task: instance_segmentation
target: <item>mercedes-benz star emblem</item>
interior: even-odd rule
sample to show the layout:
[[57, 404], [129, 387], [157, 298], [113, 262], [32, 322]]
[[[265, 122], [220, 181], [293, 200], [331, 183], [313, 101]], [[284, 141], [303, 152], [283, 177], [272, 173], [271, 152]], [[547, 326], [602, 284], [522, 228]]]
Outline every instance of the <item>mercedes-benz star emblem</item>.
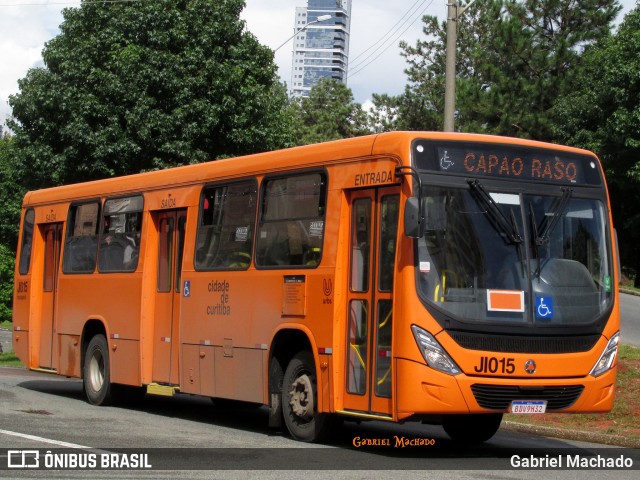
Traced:
[[529, 374], [532, 374], [536, 372], [537, 366], [534, 360], [529, 360], [525, 363], [524, 367], [525, 371]]

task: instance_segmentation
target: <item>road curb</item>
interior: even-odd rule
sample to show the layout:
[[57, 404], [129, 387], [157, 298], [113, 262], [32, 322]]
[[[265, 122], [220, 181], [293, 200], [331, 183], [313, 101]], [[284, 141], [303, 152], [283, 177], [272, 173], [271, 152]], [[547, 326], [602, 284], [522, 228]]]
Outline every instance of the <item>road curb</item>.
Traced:
[[538, 435], [569, 440], [597, 443], [614, 446], [633, 448], [640, 448], [640, 441], [617, 435], [586, 431], [574, 430], [540, 425], [526, 424], [506, 420], [502, 422], [501, 427], [504, 430]]
[[633, 290], [621, 288], [619, 288], [619, 292], [622, 293], [635, 296], [640, 296], [640, 292]]

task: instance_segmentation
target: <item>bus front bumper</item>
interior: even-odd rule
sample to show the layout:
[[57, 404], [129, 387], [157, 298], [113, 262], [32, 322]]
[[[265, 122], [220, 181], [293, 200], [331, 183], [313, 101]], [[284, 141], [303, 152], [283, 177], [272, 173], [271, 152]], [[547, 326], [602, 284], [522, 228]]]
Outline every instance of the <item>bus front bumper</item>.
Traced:
[[463, 373], [453, 376], [435, 370], [422, 363], [399, 358], [396, 361], [396, 376], [401, 380], [396, 382], [396, 403], [397, 419], [402, 420], [413, 416], [428, 415], [478, 413], [508, 413], [512, 400], [547, 400], [546, 413], [585, 413], [608, 412], [612, 409], [615, 393], [616, 367], [597, 377], [589, 375], [578, 378], [541, 378], [470, 376]]

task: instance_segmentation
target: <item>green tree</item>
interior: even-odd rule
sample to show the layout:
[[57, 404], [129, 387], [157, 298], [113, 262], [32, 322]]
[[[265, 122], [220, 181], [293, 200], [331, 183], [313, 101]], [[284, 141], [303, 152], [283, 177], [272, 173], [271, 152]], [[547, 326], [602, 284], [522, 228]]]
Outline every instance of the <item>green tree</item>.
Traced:
[[16, 151], [14, 138], [8, 135], [0, 136], [0, 194], [3, 199], [3, 207], [0, 211], [0, 245], [5, 245], [9, 250], [14, 250], [17, 244], [18, 232], [22, 199], [26, 190], [18, 182], [18, 173], [15, 169], [15, 165]]
[[284, 113], [287, 103], [285, 86], [279, 82], [271, 50], [259, 44], [239, 16], [245, 5], [244, 0], [147, 0], [143, 2], [82, 2], [79, 8], [66, 8], [60, 34], [45, 45], [43, 52], [45, 67], [33, 69], [19, 82], [20, 92], [10, 99], [15, 121], [11, 123], [20, 155], [18, 169], [29, 172], [25, 179], [29, 188], [100, 178], [280, 148], [290, 143], [289, 123]]
[[367, 126], [367, 117], [360, 104], [354, 102], [353, 95], [350, 89], [342, 83], [332, 79], [323, 79], [311, 89], [309, 97], [304, 97], [298, 101], [294, 100], [291, 105], [291, 113], [294, 120], [296, 144], [301, 145], [352, 137], [369, 133]]
[[552, 111], [555, 140], [594, 150], [600, 157], [606, 171], [615, 225], [617, 229], [623, 266], [630, 267], [635, 273], [635, 285], [640, 288], [640, 257], [637, 253], [637, 247], [640, 242], [640, 213], [637, 207], [640, 203], [640, 11], [638, 7], [627, 15], [615, 34], [603, 41], [599, 47], [591, 50], [585, 57], [584, 66], [576, 75], [576, 89], [570, 94], [558, 100]]
[[[572, 72], [580, 65], [583, 50], [608, 35], [613, 22], [620, 8], [616, 0], [488, 0], [475, 4], [464, 13], [459, 23], [457, 58], [456, 104], [458, 129], [548, 140], [551, 136], [548, 113], [557, 98], [573, 90]], [[408, 119], [410, 128], [441, 128], [444, 105], [444, 82], [446, 46], [446, 22], [439, 24], [436, 18], [428, 16], [423, 19], [426, 38], [411, 46], [404, 42], [400, 46], [409, 65], [406, 71], [410, 82], [404, 95], [405, 106], [400, 114]]]
[[5, 135], [0, 135], [0, 195], [3, 199], [3, 207], [0, 211], [0, 322], [11, 319], [11, 314], [13, 290], [13, 277], [15, 261], [15, 249], [17, 244], [18, 228], [20, 216], [20, 211], [23, 189], [16, 183], [12, 168], [15, 151], [12, 137]]
[[392, 96], [385, 94], [372, 94], [373, 107], [367, 112], [369, 129], [373, 132], [379, 133], [401, 129], [399, 121], [400, 100], [400, 96]]
[[8, 321], [12, 321], [13, 279], [14, 275], [15, 255], [14, 251], [4, 245], [0, 244], [0, 322]]

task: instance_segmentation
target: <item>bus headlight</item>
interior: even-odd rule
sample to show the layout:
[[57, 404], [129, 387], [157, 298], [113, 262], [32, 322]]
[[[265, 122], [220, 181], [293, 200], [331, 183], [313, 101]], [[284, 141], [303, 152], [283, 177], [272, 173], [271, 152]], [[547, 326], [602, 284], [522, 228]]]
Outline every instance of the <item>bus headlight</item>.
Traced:
[[599, 376], [604, 373], [611, 369], [615, 361], [617, 355], [619, 342], [619, 332], [612, 336], [607, 345], [603, 353], [600, 357], [591, 371], [590, 374], [595, 377]]
[[411, 328], [419, 348], [425, 360], [430, 367], [448, 374], [455, 375], [461, 372], [460, 368], [456, 364], [433, 336], [423, 329], [413, 324]]

